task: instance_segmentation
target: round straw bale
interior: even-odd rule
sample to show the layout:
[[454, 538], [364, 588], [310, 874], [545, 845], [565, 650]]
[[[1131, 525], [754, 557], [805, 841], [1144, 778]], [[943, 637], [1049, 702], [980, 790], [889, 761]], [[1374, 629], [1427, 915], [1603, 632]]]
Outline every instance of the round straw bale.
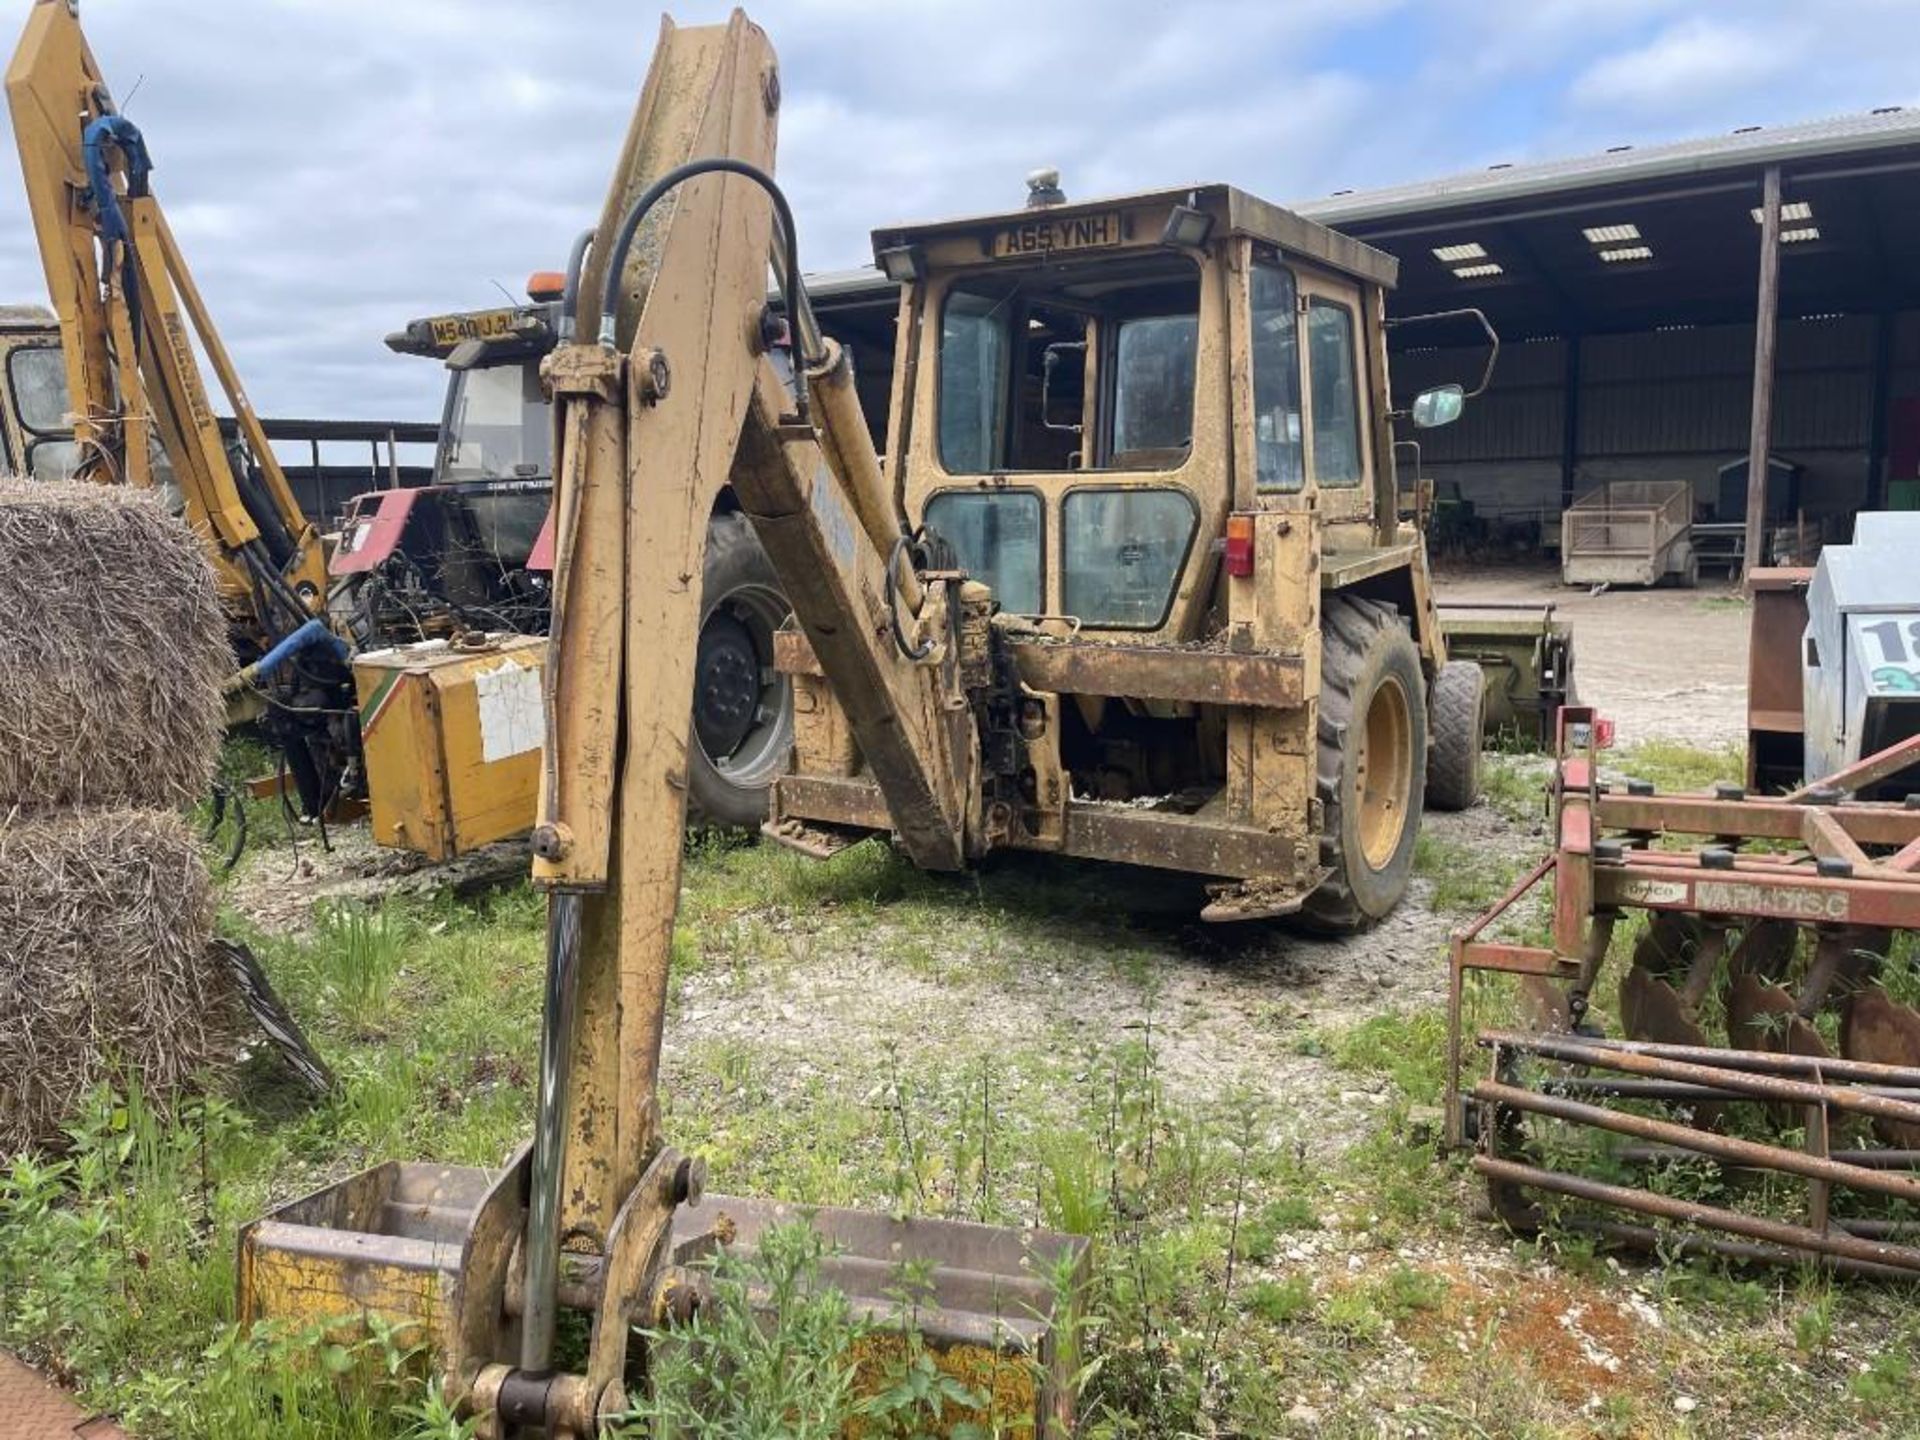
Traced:
[[0, 809], [77, 805], [151, 807], [189, 804], [207, 792], [225, 720], [220, 685], [234, 664], [214, 573], [200, 541], [151, 494], [122, 487], [0, 479]]
[[0, 1155], [58, 1139], [61, 1124], [94, 1085], [137, 1083], [152, 1103], [163, 1107], [198, 1070], [236, 1055], [243, 1016], [235, 982], [209, 950], [213, 911], [210, 881], [196, 836], [182, 816], [170, 811], [84, 811], [15, 817], [0, 826]]

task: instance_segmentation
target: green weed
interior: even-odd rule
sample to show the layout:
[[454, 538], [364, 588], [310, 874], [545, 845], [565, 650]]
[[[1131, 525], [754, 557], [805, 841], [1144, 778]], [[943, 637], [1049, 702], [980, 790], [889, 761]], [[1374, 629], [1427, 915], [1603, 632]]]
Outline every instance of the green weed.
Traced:
[[1707, 749], [1659, 739], [1634, 742], [1602, 758], [1606, 770], [1651, 783], [1661, 792], [1690, 792], [1710, 789], [1716, 782], [1741, 782], [1745, 769], [1744, 751], [1737, 747]]

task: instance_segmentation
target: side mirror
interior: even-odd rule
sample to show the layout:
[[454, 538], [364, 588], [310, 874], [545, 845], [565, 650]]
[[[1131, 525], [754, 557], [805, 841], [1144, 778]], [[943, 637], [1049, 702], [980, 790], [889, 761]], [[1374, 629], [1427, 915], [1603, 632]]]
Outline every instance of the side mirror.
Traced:
[[1461, 416], [1464, 406], [1464, 392], [1460, 384], [1448, 384], [1420, 392], [1413, 401], [1410, 412], [1412, 423], [1418, 429], [1438, 428], [1452, 423]]

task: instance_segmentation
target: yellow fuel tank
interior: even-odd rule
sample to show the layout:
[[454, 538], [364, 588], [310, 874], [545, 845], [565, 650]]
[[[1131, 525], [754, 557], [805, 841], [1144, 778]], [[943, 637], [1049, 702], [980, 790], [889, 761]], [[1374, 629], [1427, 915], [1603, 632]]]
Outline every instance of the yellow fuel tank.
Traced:
[[547, 642], [540, 637], [498, 635], [476, 642], [433, 641], [364, 653], [353, 661], [374, 837], [383, 846], [414, 851], [440, 862], [529, 829], [535, 816], [544, 730], [541, 673]]

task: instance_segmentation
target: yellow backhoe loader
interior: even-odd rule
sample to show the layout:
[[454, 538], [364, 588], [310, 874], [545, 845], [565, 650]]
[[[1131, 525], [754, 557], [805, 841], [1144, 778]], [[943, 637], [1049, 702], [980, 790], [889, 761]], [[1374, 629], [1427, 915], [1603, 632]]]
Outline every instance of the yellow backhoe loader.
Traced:
[[[242, 1315], [320, 1321], [375, 1310], [429, 1329], [450, 1391], [488, 1434], [594, 1435], [622, 1410], [655, 1335], [703, 1303], [697, 1257], [752, 1244], [783, 1207], [705, 1194], [702, 1168], [662, 1134], [658, 1082], [682, 844], [703, 548], [716, 492], [729, 482], [795, 606], [781, 645], [801, 698], [794, 770], [776, 785], [775, 836], [823, 852], [865, 832], [890, 832], [919, 865], [955, 871], [1004, 846], [1192, 870], [1220, 881], [1215, 918], [1300, 911], [1326, 926], [1364, 925], [1399, 899], [1425, 790], [1462, 804], [1477, 781], [1479, 672], [1447, 665], [1417, 530], [1403, 522], [1393, 466], [1381, 305], [1393, 262], [1357, 243], [1221, 185], [1068, 207], [1037, 184], [1037, 209], [878, 233], [879, 259], [904, 282], [886, 465], [877, 458], [841, 349], [820, 335], [802, 280], [793, 219], [771, 175], [780, 81], [768, 39], [739, 13], [723, 28], [665, 25], [599, 226], [564, 287], [572, 334], [543, 365], [555, 403], [555, 571], [534, 880], [549, 894], [547, 974], [534, 1140], [503, 1172], [391, 1163], [282, 1207], [241, 1235]], [[987, 1389], [998, 1433], [1062, 1433], [1070, 1410], [1056, 1343], [1080, 1254], [1067, 1237], [848, 1212], [806, 1212], [832, 1245], [829, 1273], [866, 1311], [918, 1321], [941, 1362]], [[908, 1261], [927, 1261], [933, 1299], [903, 1314], [886, 1293]], [[555, 1348], [562, 1307], [592, 1315], [583, 1354]], [[1459, 409], [1457, 388], [1414, 400], [1414, 423], [1441, 423]], [[784, 305], [766, 304], [769, 266]]]

